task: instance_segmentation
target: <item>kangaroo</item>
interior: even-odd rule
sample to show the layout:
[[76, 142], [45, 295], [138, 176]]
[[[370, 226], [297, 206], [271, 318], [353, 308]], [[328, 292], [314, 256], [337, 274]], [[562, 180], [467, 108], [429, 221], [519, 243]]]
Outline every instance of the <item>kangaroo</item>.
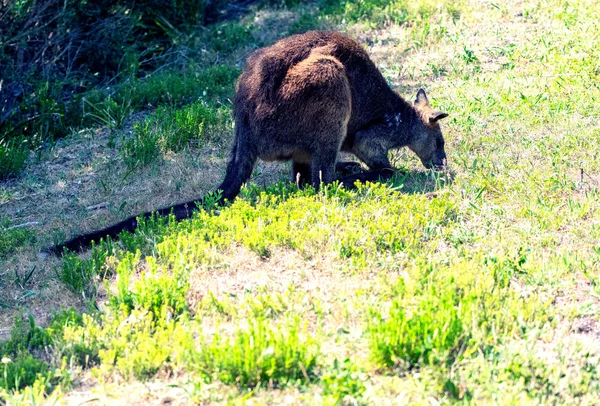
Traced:
[[[389, 150], [406, 146], [416, 154], [426, 168], [446, 166], [444, 143], [439, 121], [449, 115], [432, 108], [425, 92], [421, 88], [412, 104], [393, 91], [361, 45], [347, 36], [331, 31], [311, 31], [285, 38], [271, 46], [257, 50], [248, 58], [246, 66], [237, 82], [234, 106], [235, 136], [224, 180], [217, 190], [222, 191], [219, 203], [234, 199], [239, 193], [242, 186], [250, 177], [257, 160], [272, 161], [292, 161], [292, 180], [302, 184], [309, 183], [316, 187], [335, 181], [337, 170], [352, 168], [356, 163], [337, 163], [340, 151], [351, 152], [373, 172], [341, 178], [344, 185], [351, 187], [356, 180], [372, 180], [389, 177], [393, 172], [388, 157]], [[137, 225], [137, 217], [149, 218], [153, 212], [147, 212], [96, 232], [76, 237], [49, 250], [60, 255], [64, 249], [79, 250], [102, 238], [109, 236], [115, 238], [121, 231], [133, 231]], [[173, 214], [177, 220], [190, 217], [191, 211], [202, 198], [155, 211], [159, 215]]]

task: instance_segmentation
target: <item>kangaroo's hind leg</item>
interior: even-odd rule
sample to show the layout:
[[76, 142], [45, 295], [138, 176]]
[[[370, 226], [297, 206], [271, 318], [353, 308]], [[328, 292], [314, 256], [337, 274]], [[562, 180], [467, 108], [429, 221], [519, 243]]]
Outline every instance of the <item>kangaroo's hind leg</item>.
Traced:
[[310, 182], [311, 178], [311, 165], [307, 163], [303, 163], [295, 161], [293, 161], [292, 166], [292, 182], [295, 183], [300, 187], [304, 186], [308, 182]]
[[311, 173], [311, 184], [318, 189], [321, 183], [327, 184], [332, 183], [335, 179], [336, 174], [335, 171], [336, 164], [339, 147], [339, 143], [331, 143], [331, 145], [325, 145], [317, 151], [314, 151], [312, 156]]

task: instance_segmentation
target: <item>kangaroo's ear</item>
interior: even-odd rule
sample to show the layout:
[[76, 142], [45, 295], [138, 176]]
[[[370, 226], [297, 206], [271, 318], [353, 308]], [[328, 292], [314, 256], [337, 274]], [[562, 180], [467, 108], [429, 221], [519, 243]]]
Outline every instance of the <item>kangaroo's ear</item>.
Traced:
[[429, 102], [426, 94], [424, 90], [423, 89], [419, 89], [417, 93], [415, 101], [415, 105], [419, 105], [424, 106], [429, 105]]
[[434, 123], [440, 120], [449, 116], [449, 114], [442, 112], [438, 111], [434, 111], [430, 114], [429, 118], [429, 122], [431, 123]]

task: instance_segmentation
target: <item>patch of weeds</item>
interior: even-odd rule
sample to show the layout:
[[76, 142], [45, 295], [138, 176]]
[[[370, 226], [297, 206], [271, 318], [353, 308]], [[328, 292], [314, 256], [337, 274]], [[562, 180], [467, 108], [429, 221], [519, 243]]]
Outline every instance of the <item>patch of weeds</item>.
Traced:
[[[290, 306], [288, 299], [281, 294], [270, 294], [262, 292], [256, 296], [252, 295], [248, 295], [245, 300], [243, 307], [247, 309], [255, 317], [275, 318], [285, 313]], [[287, 292], [291, 294], [291, 291]]]
[[188, 280], [183, 273], [179, 272], [170, 275], [166, 273], [165, 269], [159, 266], [153, 257], [146, 257], [146, 269], [141, 278], [141, 280], [135, 283], [134, 290], [135, 294], [134, 301], [135, 306], [141, 309], [148, 310], [157, 317], [164, 318], [182, 314], [187, 308], [185, 296], [189, 288]]
[[199, 71], [183, 72], [163, 72], [141, 79], [137, 79], [118, 88], [115, 100], [119, 103], [129, 102], [133, 108], [138, 109], [168, 105], [173, 107], [202, 98], [219, 98], [233, 94], [234, 84], [240, 72], [238, 68], [225, 65], [216, 65]]
[[101, 324], [101, 320], [99, 316], [94, 317], [86, 314], [72, 316], [68, 315], [66, 319], [58, 319], [52, 323], [48, 330], [53, 337], [57, 355], [61, 358], [65, 358], [70, 362], [85, 368], [99, 364], [100, 360], [99, 353], [100, 349], [104, 347], [100, 339], [102, 329]]
[[88, 111], [84, 111], [84, 118], [91, 119], [92, 124], [98, 124], [107, 128], [113, 129], [114, 128], [118, 129], [122, 128], [126, 120], [130, 115], [132, 111], [131, 100], [129, 99], [118, 102], [110, 96], [98, 104], [93, 103], [85, 98], [81, 100], [88, 106]]
[[369, 326], [369, 338], [372, 356], [377, 365], [388, 368], [400, 367], [409, 369], [418, 365], [426, 365], [446, 361], [451, 354], [457, 352], [466, 335], [460, 307], [460, 299], [455, 290], [446, 289], [434, 291], [433, 288], [414, 299], [413, 303], [405, 297], [406, 291], [401, 283], [399, 290], [401, 297], [392, 301], [388, 315], [376, 310], [372, 311]]
[[131, 278], [135, 272], [138, 262], [139, 264], [140, 256], [139, 250], [134, 254], [128, 251], [121, 260], [120, 260], [115, 272], [117, 276], [116, 291], [109, 299], [109, 302], [114, 309], [121, 309], [128, 313], [134, 308], [134, 294], [130, 288], [130, 284]]
[[252, 41], [252, 27], [243, 26], [236, 22], [226, 22], [212, 27], [211, 28], [208, 44], [210, 48], [217, 52], [230, 53], [247, 45]]
[[140, 251], [140, 253], [145, 255], [153, 252], [155, 246], [163, 240], [165, 234], [177, 227], [177, 222], [173, 216], [161, 216], [155, 213], [148, 218], [140, 217], [137, 220], [137, 227], [133, 233], [125, 232], [120, 233], [119, 238], [120, 243], [126, 251], [133, 252]]
[[102, 242], [97, 246], [92, 244], [91, 257], [88, 259], [82, 259], [73, 253], [66, 252], [63, 258], [63, 262], [60, 270], [56, 270], [58, 278], [69, 287], [73, 292], [82, 294], [85, 298], [89, 299], [94, 297], [97, 289], [93, 282], [96, 277], [104, 278], [109, 269], [106, 266], [107, 258], [112, 255], [112, 246], [110, 242]]
[[129, 169], [147, 165], [157, 159], [160, 155], [161, 151], [159, 145], [160, 134], [155, 129], [150, 121], [147, 120], [140, 123], [135, 123], [133, 129], [133, 137], [125, 140], [122, 145], [120, 151], [122, 158]]
[[[32, 316], [28, 316], [28, 323], [25, 323], [22, 318], [18, 317], [15, 321], [15, 325], [11, 331], [11, 338], [6, 342], [0, 344], [0, 356], [2, 363], [0, 366], [0, 388], [9, 391], [16, 391], [32, 385], [38, 380], [42, 380], [46, 382], [55, 381], [54, 376], [54, 372], [47, 363], [33, 356], [30, 352], [49, 346], [54, 342], [51, 334], [48, 330], [37, 327]], [[51, 389], [50, 385], [45, 389]]]
[[315, 369], [319, 348], [319, 344], [316, 338], [301, 327], [300, 319], [296, 317], [284, 324], [275, 326], [260, 318], [249, 320], [247, 328], [239, 328], [231, 338], [215, 332], [211, 342], [206, 345], [199, 355], [199, 361], [200, 369], [225, 383], [238, 385], [245, 388], [254, 387], [260, 383], [265, 384], [271, 383], [277, 385], [299, 382], [309, 383], [315, 376]]
[[0, 180], [6, 179], [6, 178], [17, 175], [25, 166], [25, 161], [29, 153], [29, 147], [22, 136], [10, 139], [0, 139]]
[[476, 55], [474, 51], [469, 49], [465, 46], [463, 46], [463, 53], [458, 55], [460, 58], [465, 61], [465, 63], [469, 64], [471, 63], [475, 63], [479, 62], [479, 58]]
[[[410, 21], [423, 21], [427, 22], [429, 17], [439, 8], [439, 2], [435, 2], [430, 0], [418, 0], [413, 2], [382, 0], [364, 0], [355, 2], [343, 0], [326, 0], [322, 2], [323, 6], [323, 14], [346, 24], [361, 23], [367, 24], [370, 28], [380, 27], [392, 24], [400, 25]], [[455, 19], [460, 15], [459, 1], [442, 2], [442, 8], [447, 12]]]
[[34, 244], [36, 240], [36, 235], [34, 231], [28, 228], [15, 228], [9, 229], [11, 225], [9, 218], [0, 218], [0, 258], [4, 258], [15, 251], [28, 245]]
[[186, 315], [173, 319], [156, 319], [152, 314], [145, 310], [134, 310], [130, 312], [123, 309], [116, 309], [102, 315], [100, 320], [96, 321], [86, 318], [84, 327], [69, 331], [69, 338], [71, 342], [81, 343], [88, 348], [95, 349], [99, 358], [98, 365], [94, 373], [109, 376], [117, 372], [126, 379], [135, 378], [139, 380], [145, 380], [150, 378], [162, 368], [181, 367], [190, 363], [194, 349], [194, 340], [188, 319]]
[[160, 108], [153, 114], [141, 123], [135, 123], [133, 131], [133, 137], [125, 141], [121, 148], [121, 154], [126, 164], [130, 169], [148, 164], [157, 158], [161, 153], [172, 152], [179, 152], [193, 141], [198, 143], [206, 139], [208, 131], [218, 125], [222, 125], [227, 119], [227, 115], [225, 111], [202, 102], [198, 102], [176, 110], [169, 108]]
[[199, 102], [174, 111], [169, 109], [161, 108], [156, 112], [154, 117], [156, 124], [164, 134], [162, 140], [162, 149], [166, 151], [180, 152], [183, 149], [192, 141], [200, 142], [204, 137], [207, 130], [224, 122], [225, 112], [217, 108], [211, 107], [203, 103]]
[[8, 391], [17, 391], [25, 387], [33, 385], [39, 379], [43, 377], [47, 378], [51, 378], [52, 374], [48, 365], [42, 361], [29, 354], [25, 354], [12, 359], [5, 357], [1, 358], [4, 365], [0, 366], [3, 370], [0, 379], [0, 387]]
[[39, 349], [52, 344], [52, 337], [47, 331], [36, 326], [34, 319], [30, 314], [27, 319], [27, 323], [25, 323], [22, 317], [15, 317], [15, 324], [11, 331], [11, 338], [0, 347], [1, 352], [5, 355], [12, 356], [16, 356], [21, 353]]

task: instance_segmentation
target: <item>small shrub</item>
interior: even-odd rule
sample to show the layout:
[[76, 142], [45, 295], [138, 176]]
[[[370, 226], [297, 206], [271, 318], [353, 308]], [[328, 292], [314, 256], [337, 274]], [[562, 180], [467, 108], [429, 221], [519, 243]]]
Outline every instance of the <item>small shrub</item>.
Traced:
[[122, 309], [128, 314], [134, 307], [134, 294], [130, 288], [130, 280], [140, 259], [140, 254], [138, 250], [135, 254], [128, 252], [126, 253], [117, 266], [116, 270], [117, 280], [116, 286], [117, 290], [116, 293], [109, 298], [109, 302], [113, 308], [117, 310]]
[[36, 326], [34, 319], [31, 315], [27, 319], [27, 323], [20, 317], [15, 318], [15, 324], [11, 331], [11, 338], [0, 347], [0, 353], [15, 357], [22, 353], [41, 348], [50, 345], [52, 342], [52, 338], [47, 331]]
[[[325, 395], [332, 397], [335, 404], [355, 404], [358, 398], [360, 398], [367, 389], [360, 376], [360, 372], [356, 366], [348, 359], [340, 363], [336, 358], [332, 369], [325, 372], [321, 378]], [[350, 397], [354, 401], [350, 402]]]
[[[104, 335], [110, 334], [110, 329], [110, 325], [103, 325], [101, 317], [93, 317], [86, 314], [78, 315], [73, 319], [69, 316], [66, 322], [61, 323], [56, 328], [53, 322], [50, 329], [52, 335], [56, 336], [55, 341], [57, 352], [61, 358], [66, 358], [68, 361], [85, 368], [99, 364], [100, 360], [99, 352], [104, 346], [101, 339]], [[102, 330], [109, 330], [103, 333]]]
[[32, 356], [30, 351], [48, 346], [52, 343], [52, 337], [45, 329], [41, 329], [36, 326], [33, 317], [30, 315], [26, 324], [22, 318], [16, 318], [14, 326], [11, 331], [11, 338], [6, 342], [0, 344], [0, 357], [3, 361], [0, 365], [0, 388], [7, 390], [18, 390], [31, 385], [38, 379], [44, 377], [48, 378], [52, 375], [49, 371], [49, 366], [44, 362]]
[[69, 287], [72, 291], [77, 293], [81, 292], [85, 296], [89, 296], [95, 294], [95, 288], [91, 283], [94, 278], [98, 275], [104, 277], [106, 261], [108, 256], [112, 254], [112, 247], [110, 243], [101, 242], [99, 246], [92, 245], [92, 253], [90, 259], [80, 259], [75, 253], [65, 253], [61, 269], [57, 272], [59, 279]]
[[128, 168], [133, 169], [137, 167], [147, 165], [155, 160], [159, 157], [160, 153], [159, 141], [160, 137], [159, 133], [153, 127], [153, 122], [146, 120], [140, 123], [136, 123], [133, 128], [133, 138], [128, 139], [123, 143], [120, 151], [124, 161]]
[[82, 99], [88, 108], [88, 112], [84, 112], [84, 116], [95, 123], [108, 128], [122, 128], [126, 120], [132, 112], [131, 101], [129, 100], [118, 102], [109, 97], [98, 103], [94, 103], [91, 101], [86, 99]]
[[165, 273], [164, 269], [160, 268], [153, 257], [146, 257], [146, 262], [147, 268], [143, 275], [141, 280], [135, 284], [134, 291], [134, 304], [138, 308], [151, 311], [154, 316], [158, 318], [164, 319], [173, 314], [178, 315], [182, 314], [187, 308], [186, 299], [185, 297], [189, 287], [186, 277], [180, 273], [169, 275]]
[[119, 241], [126, 251], [133, 252], [139, 251], [143, 255], [149, 255], [153, 252], [155, 245], [161, 242], [168, 231], [177, 227], [177, 223], [173, 216], [161, 216], [155, 213], [151, 217], [147, 218], [141, 217], [137, 218], [137, 227], [133, 233], [125, 232], [120, 233], [119, 237]]

